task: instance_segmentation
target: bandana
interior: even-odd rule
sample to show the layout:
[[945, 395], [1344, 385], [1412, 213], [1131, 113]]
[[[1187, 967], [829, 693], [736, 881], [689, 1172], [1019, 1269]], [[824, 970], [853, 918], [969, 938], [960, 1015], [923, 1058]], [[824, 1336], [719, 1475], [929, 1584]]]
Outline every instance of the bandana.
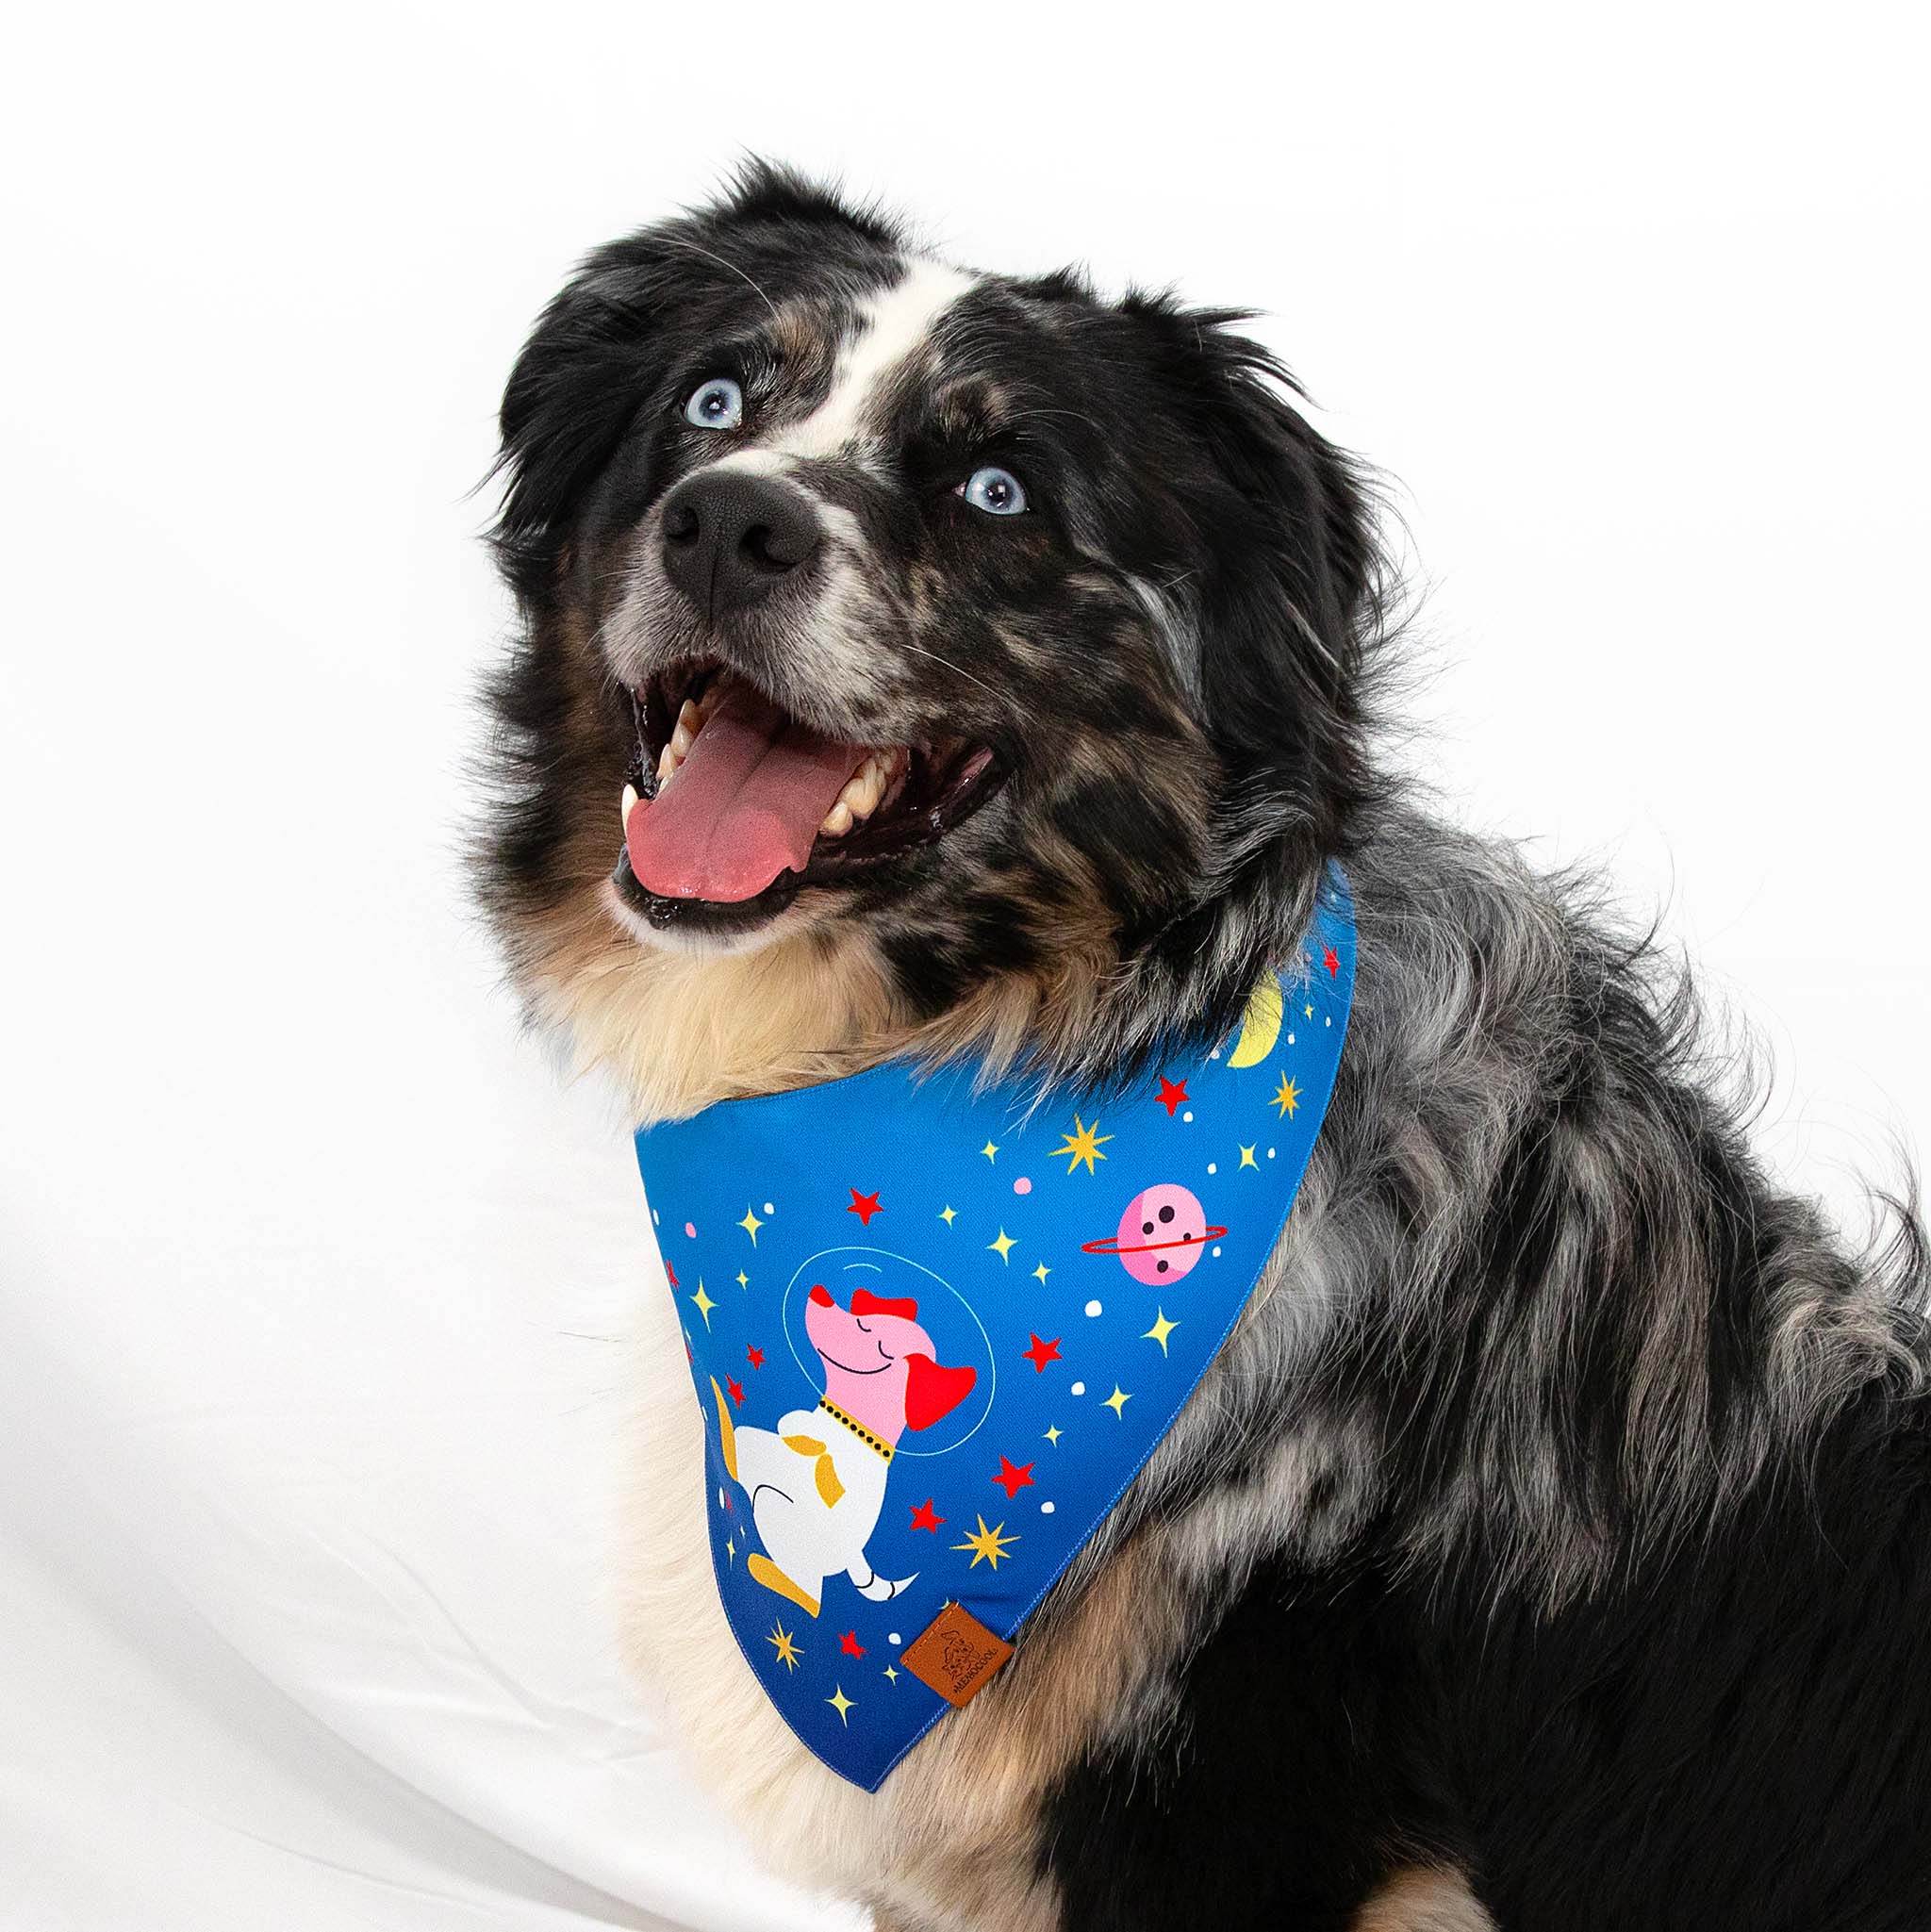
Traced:
[[1301, 956], [1256, 985], [1237, 1034], [1197, 1062], [1164, 1065], [1121, 1090], [1079, 1098], [1015, 1082], [974, 1092], [970, 1068], [924, 1075], [901, 1063], [777, 1096], [732, 1101], [637, 1132], [636, 1150], [705, 1425], [710, 1544], [722, 1606], [751, 1671], [800, 1741], [838, 1775], [871, 1792], [930, 1726], [976, 1693], [1008, 1658], [1027, 1618], [1143, 1466], [1227, 1338], [1279, 1238], [1331, 1095], [1350, 1009], [1356, 939], [1346, 883], [1331, 869]]

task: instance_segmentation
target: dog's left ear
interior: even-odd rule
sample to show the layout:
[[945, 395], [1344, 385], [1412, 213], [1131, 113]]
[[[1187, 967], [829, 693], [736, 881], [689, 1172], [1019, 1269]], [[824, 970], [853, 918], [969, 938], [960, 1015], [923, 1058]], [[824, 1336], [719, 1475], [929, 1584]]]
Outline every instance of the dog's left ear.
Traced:
[[1367, 489], [1358, 465], [1311, 427], [1296, 405], [1301, 392], [1289, 372], [1264, 347], [1234, 332], [1243, 311], [1182, 309], [1167, 298], [1140, 296], [1123, 305], [1156, 342], [1157, 374], [1196, 451], [1183, 482], [1198, 568], [1184, 588], [1198, 636], [1200, 690], [1207, 726], [1235, 790], [1248, 798], [1272, 796], [1289, 815], [1311, 817], [1313, 838], [1324, 850], [1337, 847], [1350, 809], [1368, 784], [1362, 683], [1365, 652], [1378, 627], [1383, 570]]
[[906, 1426], [916, 1431], [932, 1426], [963, 1402], [976, 1384], [976, 1370], [971, 1367], [942, 1367], [922, 1352], [905, 1356], [909, 1371], [905, 1400]]

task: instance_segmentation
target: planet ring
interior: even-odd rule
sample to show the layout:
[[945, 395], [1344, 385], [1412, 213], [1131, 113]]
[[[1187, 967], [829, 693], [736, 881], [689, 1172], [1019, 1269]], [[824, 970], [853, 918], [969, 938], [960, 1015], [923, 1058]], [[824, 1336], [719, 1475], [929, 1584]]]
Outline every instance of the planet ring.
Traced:
[[1120, 1245], [1117, 1234], [1101, 1239], [1082, 1243], [1081, 1252], [1116, 1256], [1158, 1251], [1172, 1248], [1196, 1246], [1202, 1241], [1224, 1237], [1229, 1230], [1224, 1227], [1208, 1227], [1197, 1236], [1184, 1236], [1178, 1240], [1147, 1243], [1130, 1247]]

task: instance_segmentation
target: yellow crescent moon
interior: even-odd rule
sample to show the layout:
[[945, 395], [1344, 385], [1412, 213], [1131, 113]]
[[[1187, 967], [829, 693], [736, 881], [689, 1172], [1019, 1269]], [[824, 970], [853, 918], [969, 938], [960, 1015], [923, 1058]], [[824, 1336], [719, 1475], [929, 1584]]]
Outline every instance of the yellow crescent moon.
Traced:
[[1283, 1004], [1279, 980], [1271, 971], [1256, 984], [1245, 1012], [1240, 1038], [1228, 1065], [1236, 1069], [1257, 1065], [1271, 1052], [1279, 1036], [1282, 1016]]

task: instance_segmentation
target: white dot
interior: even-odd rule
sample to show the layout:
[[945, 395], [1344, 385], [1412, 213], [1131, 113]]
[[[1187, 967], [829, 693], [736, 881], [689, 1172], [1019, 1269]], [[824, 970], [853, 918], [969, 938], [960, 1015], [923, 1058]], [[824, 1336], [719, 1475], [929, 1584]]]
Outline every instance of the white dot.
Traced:
[[1332, 1023], [1330, 1016], [1324, 1019], [1324, 1025], [1330, 1028]]
[[1211, 1176], [1217, 1173], [1217, 1163], [1209, 1163], [1207, 1168], [1207, 1173]]
[[1183, 1113], [1182, 1116], [1183, 1122], [1190, 1123], [1194, 1120], [1194, 1115], [1191, 1110]]
[[1220, 1049], [1217, 1048], [1211, 1051], [1210, 1058], [1217, 1061], [1220, 1057]]
[[1212, 1252], [1213, 1257], [1217, 1258], [1221, 1257], [1222, 1248], [1217, 1245], [1213, 1247]]
[[1276, 1148], [1270, 1147], [1267, 1151], [1267, 1156], [1270, 1160], [1276, 1158]]
[[1102, 1313], [1102, 1304], [1098, 1299], [1090, 1300], [1085, 1306], [1084, 1312], [1088, 1317], [1098, 1317]]
[[718, 1494], [718, 1505], [721, 1510], [725, 1505], [725, 1494], [724, 1489], [720, 1488]]
[[771, 1202], [767, 1201], [763, 1204], [763, 1212], [765, 1215], [769, 1216], [775, 1214], [775, 1209]]
[[1041, 1503], [1041, 1513], [1048, 1515], [1054, 1513], [1055, 1506], [1050, 1499]]
[[1296, 1037], [1293, 1032], [1289, 1032], [1287, 1036], [1287, 1044], [1293, 1046], [1296, 1042]]
[[1075, 1396], [1082, 1395], [1085, 1392], [1085, 1384], [1081, 1381], [1077, 1381], [1071, 1385], [1070, 1392]]
[[888, 1633], [888, 1643], [895, 1647], [902, 1644], [902, 1638], [897, 1631]]
[[661, 1213], [653, 1209], [652, 1214], [653, 1225], [661, 1226]]

